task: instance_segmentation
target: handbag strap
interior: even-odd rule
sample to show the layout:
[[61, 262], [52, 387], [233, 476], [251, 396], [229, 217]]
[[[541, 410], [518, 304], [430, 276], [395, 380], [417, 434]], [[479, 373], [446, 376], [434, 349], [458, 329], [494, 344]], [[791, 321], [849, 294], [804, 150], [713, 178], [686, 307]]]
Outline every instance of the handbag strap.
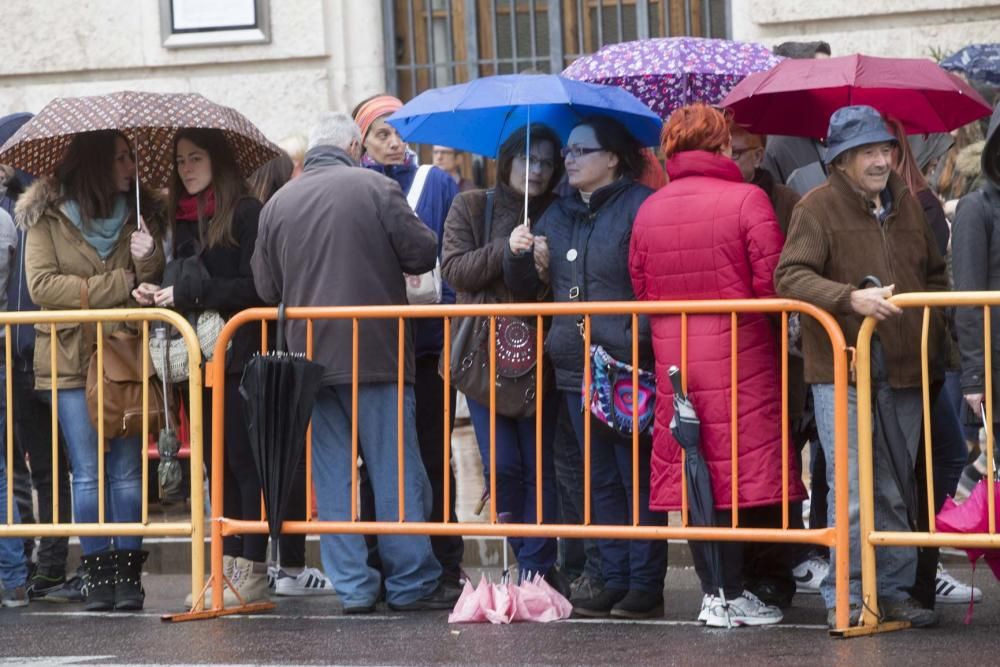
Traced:
[[412, 183], [407, 194], [407, 201], [411, 208], [415, 212], [424, 188], [431, 166], [432, 165], [425, 165], [418, 167]]

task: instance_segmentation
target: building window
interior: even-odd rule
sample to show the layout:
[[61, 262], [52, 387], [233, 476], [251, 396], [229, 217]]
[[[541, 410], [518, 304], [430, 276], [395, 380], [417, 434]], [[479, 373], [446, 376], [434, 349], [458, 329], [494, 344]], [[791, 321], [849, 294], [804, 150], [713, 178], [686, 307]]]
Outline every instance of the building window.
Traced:
[[164, 48], [179, 48], [261, 43], [270, 43], [269, 0], [160, 0], [161, 30]]

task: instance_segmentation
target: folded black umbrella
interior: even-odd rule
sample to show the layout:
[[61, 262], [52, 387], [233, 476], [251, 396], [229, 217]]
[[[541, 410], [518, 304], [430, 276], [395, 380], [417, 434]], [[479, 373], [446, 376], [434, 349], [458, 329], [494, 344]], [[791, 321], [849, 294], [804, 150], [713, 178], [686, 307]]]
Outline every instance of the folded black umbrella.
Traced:
[[[915, 480], [915, 462], [910, 454], [905, 435], [899, 422], [893, 391], [889, 383], [884, 350], [877, 333], [873, 333], [870, 346], [873, 422], [874, 426], [873, 445], [874, 452], [884, 454], [890, 463], [893, 480], [905, 504], [907, 512], [907, 523], [916, 531], [917, 507], [917, 490]], [[873, 276], [867, 276], [858, 287], [863, 288], [869, 285], [881, 287], [881, 282]]]
[[275, 351], [254, 356], [246, 365], [240, 385], [248, 426], [251, 448], [262, 485], [265, 509], [275, 562], [278, 563], [277, 545], [297, 467], [305, 448], [305, 436], [323, 373], [323, 366], [307, 359], [301, 354], [287, 352], [284, 342], [285, 315], [283, 304], [279, 311]]
[[[667, 370], [674, 392], [673, 401], [674, 413], [669, 426], [672, 435], [683, 448], [685, 455], [684, 467], [687, 487], [689, 523], [694, 526], [708, 527], [715, 525], [715, 506], [710, 473], [700, 449], [700, 421], [692, 403], [683, 391], [680, 370], [674, 365]], [[719, 590], [718, 596], [725, 600], [722, 566], [721, 548], [718, 542], [707, 541], [702, 544], [704, 558], [712, 579], [712, 588]]]

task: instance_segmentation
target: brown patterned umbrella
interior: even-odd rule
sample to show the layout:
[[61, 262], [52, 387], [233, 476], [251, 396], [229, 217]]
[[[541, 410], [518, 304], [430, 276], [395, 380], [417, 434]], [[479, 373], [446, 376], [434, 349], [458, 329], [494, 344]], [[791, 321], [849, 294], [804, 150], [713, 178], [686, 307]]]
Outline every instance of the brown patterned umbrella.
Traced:
[[174, 167], [173, 135], [181, 128], [199, 128], [218, 129], [224, 133], [242, 173], [246, 176], [279, 154], [279, 148], [271, 142], [244, 116], [234, 109], [214, 103], [197, 93], [155, 93], [125, 91], [105, 95], [58, 98], [49, 103], [0, 148], [0, 164], [11, 165], [35, 176], [51, 175], [63, 158], [75, 134], [101, 130], [120, 130], [136, 149], [139, 175], [142, 183], [151, 188], [167, 187]]

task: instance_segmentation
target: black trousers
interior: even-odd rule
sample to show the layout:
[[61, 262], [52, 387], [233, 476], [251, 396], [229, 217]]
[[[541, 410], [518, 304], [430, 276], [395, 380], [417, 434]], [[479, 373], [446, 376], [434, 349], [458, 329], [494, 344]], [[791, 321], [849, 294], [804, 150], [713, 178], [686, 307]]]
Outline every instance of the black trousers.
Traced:
[[[225, 408], [224, 419], [225, 444], [223, 509], [226, 517], [258, 521], [261, 517], [261, 485], [251, 449], [242, 400], [239, 392], [240, 374], [227, 374], [224, 401]], [[224, 555], [242, 557], [257, 562], [266, 560], [267, 534], [247, 534], [224, 537]], [[205, 460], [211, 474], [211, 432], [212, 416], [211, 389], [204, 389], [203, 394], [203, 423], [207, 425], [204, 431]]]
[[[427, 521], [440, 523], [444, 516], [444, 474], [449, 475], [451, 492], [448, 513], [452, 522], [457, 522], [455, 511], [456, 485], [452, 466], [444, 466], [444, 387], [443, 380], [438, 373], [439, 355], [424, 355], [416, 358], [414, 391], [416, 402], [416, 427], [421, 457], [432, 487], [432, 509]], [[442, 567], [442, 578], [457, 580], [461, 574], [461, 565], [464, 554], [464, 540], [459, 536], [432, 536], [430, 539], [434, 555]], [[362, 521], [373, 521], [375, 516], [373, 490], [363, 467], [359, 479], [360, 511]], [[368, 564], [372, 567], [381, 571], [381, 564], [377, 553], [375, 536], [366, 536], [369, 549]], [[453, 430], [456, 401], [456, 393], [453, 389], [449, 397], [451, 419], [448, 426], [449, 432]]]
[[[720, 582], [727, 598], [736, 598], [745, 590], [765, 581], [773, 585], [782, 596], [790, 600], [795, 590], [795, 582], [791, 572], [793, 564], [790, 550], [781, 544], [753, 542], [705, 542], [693, 540], [689, 542], [696, 570], [702, 585], [703, 593], [717, 595]], [[739, 508], [739, 522], [741, 527], [756, 528], [780, 527], [782, 512], [780, 504], [753, 508]], [[721, 582], [717, 580], [709, 565], [708, 551], [716, 547], [720, 555]], [[731, 510], [718, 510], [715, 515], [716, 526], [731, 526]]]
[[[19, 503], [23, 523], [34, 522], [34, 512], [30, 500], [32, 487], [38, 498], [38, 523], [52, 523], [53, 473], [51, 411], [48, 392], [35, 392], [33, 372], [15, 369], [12, 373], [12, 400], [15, 453], [15, 488], [17, 485], [19, 462], [26, 477], [28, 497], [27, 513]], [[68, 551], [68, 537], [47, 537], [40, 540], [37, 552], [37, 573], [47, 577], [57, 578], [65, 576]], [[60, 431], [57, 461], [56, 481], [59, 495], [59, 523], [72, 523], [72, 499], [69, 480], [69, 469], [65, 454], [65, 445]]]

